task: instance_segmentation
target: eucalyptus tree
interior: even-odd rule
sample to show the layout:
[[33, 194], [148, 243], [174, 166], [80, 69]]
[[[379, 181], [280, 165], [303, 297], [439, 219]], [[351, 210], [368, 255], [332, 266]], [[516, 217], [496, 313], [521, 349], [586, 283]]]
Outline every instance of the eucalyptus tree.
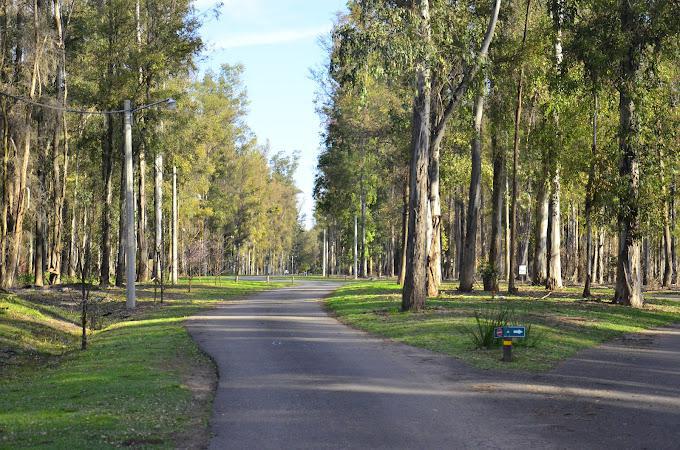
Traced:
[[619, 192], [619, 244], [616, 282], [614, 302], [639, 307], [644, 305], [640, 265], [640, 174], [639, 169], [643, 148], [640, 142], [640, 119], [638, 109], [642, 94], [642, 85], [643, 69], [654, 66], [656, 52], [662, 50], [665, 42], [670, 41], [680, 35], [680, 24], [677, 19], [680, 12], [680, 5], [672, 1], [661, 1], [650, 4], [646, 2], [622, 0], [618, 4], [618, 33], [620, 33], [620, 46], [617, 53], [620, 66], [617, 85], [619, 93], [619, 144], [621, 155], [619, 173], [622, 180]]

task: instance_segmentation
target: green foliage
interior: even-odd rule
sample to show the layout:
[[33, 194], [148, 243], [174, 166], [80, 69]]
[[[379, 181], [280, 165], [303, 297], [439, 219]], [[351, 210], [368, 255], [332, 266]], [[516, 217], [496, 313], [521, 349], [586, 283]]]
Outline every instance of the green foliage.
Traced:
[[514, 310], [508, 305], [501, 305], [498, 309], [492, 309], [478, 310], [474, 312], [475, 326], [468, 330], [468, 334], [475, 348], [488, 349], [495, 347], [499, 347], [502, 343], [502, 339], [496, 338], [495, 333], [496, 328], [507, 326], [513, 322], [514, 316]]
[[474, 312], [475, 325], [467, 330], [468, 335], [475, 348], [480, 349], [490, 349], [502, 346], [503, 339], [496, 338], [495, 333], [496, 328], [508, 326], [525, 326], [525, 337], [513, 340], [513, 346], [520, 347], [536, 347], [542, 340], [544, 333], [537, 331], [532, 333], [532, 324], [528, 321], [526, 314], [520, 314], [512, 303], [502, 303], [496, 307], [480, 309]]

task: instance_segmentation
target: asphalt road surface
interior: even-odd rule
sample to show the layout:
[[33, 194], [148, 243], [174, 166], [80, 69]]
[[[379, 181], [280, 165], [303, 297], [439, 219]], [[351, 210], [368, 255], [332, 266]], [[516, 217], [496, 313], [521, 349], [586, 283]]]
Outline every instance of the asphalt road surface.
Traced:
[[618, 448], [679, 449], [680, 441], [680, 328], [669, 328], [641, 336], [633, 336], [596, 349], [587, 350], [545, 375], [510, 375], [474, 370], [455, 359], [373, 337], [345, 326], [327, 315], [320, 300], [338, 286], [328, 282], [306, 282], [297, 286], [265, 292], [241, 301], [231, 301], [189, 321], [188, 329], [201, 348], [215, 359], [220, 374], [211, 423], [210, 449], [409, 449]]

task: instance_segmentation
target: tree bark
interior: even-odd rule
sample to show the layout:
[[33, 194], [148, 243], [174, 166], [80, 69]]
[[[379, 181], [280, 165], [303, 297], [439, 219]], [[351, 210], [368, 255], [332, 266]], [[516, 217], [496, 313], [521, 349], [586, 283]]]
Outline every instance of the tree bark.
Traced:
[[489, 255], [489, 263], [493, 268], [494, 274], [490, 282], [491, 291], [498, 292], [499, 288], [499, 278], [501, 274], [501, 269], [503, 265], [503, 210], [506, 184], [505, 173], [505, 149], [498, 145], [496, 133], [494, 133], [491, 138], [493, 165], [492, 210], [491, 219], [491, 233]]
[[484, 99], [483, 94], [479, 94], [474, 101], [473, 114], [474, 124], [473, 122], [474, 134], [471, 145], [471, 178], [469, 190], [469, 196], [467, 218], [467, 227], [463, 252], [463, 261], [460, 279], [459, 290], [466, 292], [473, 290], [474, 279], [476, 267], [476, 257], [477, 249], [476, 245], [477, 237], [477, 229], [481, 199], [481, 130]]
[[[172, 238], [171, 247], [171, 284], [175, 286], [178, 282], [178, 274], [179, 270], [178, 265], [178, 238], [179, 240], [178, 205], [177, 178], [177, 170], [176, 166], [173, 166], [172, 195]], [[238, 271], [237, 276], [238, 278]]]
[[534, 253], [533, 258], [534, 270], [532, 283], [535, 285], [543, 285], [547, 278], [547, 249], [548, 233], [549, 201], [547, 193], [547, 188], [543, 182], [539, 180], [536, 199], [536, 219], [534, 227]]
[[[428, 296], [433, 297], [438, 295], [442, 277], [441, 270], [441, 213], [440, 180], [440, 142], [433, 142], [430, 149], [428, 174], [429, 178], [428, 188], [429, 192], [429, 210], [430, 220], [428, 224], [429, 239], [428, 246], [427, 290]], [[440, 120], [441, 112], [440, 102], [437, 93], [440, 90], [435, 81], [436, 76], [432, 76], [432, 83], [431, 92], [436, 97], [431, 100], [431, 119], [432, 123], [436, 123]]]
[[639, 308], [644, 305], [641, 282], [640, 257], [639, 174], [639, 164], [640, 152], [637, 140], [639, 129], [635, 101], [635, 90], [638, 83], [639, 60], [641, 48], [634, 33], [638, 19], [629, 2], [620, 1], [620, 10], [621, 32], [629, 39], [627, 50], [621, 62], [621, 80], [619, 84], [619, 146], [621, 154], [619, 173], [625, 184], [619, 195], [619, 210], [618, 214], [619, 236], [618, 261], [614, 302]]
[[670, 204], [671, 226], [671, 269], [672, 267], [671, 284], [677, 284], [677, 263], [676, 240], [675, 234], [676, 226], [676, 222], [675, 199], [676, 191], [675, 182], [672, 182], [670, 190]]
[[126, 187], [125, 165], [123, 161], [121, 164], [120, 184], [119, 201], [119, 216], [118, 239], [118, 246], [115, 278], [115, 285], [118, 287], [124, 287], [125, 277], [126, 259], [125, 257], [127, 244], [126, 219], [125, 221], [127, 207], [125, 195]]
[[361, 246], [360, 248], [361, 258], [360, 277], [367, 277], [368, 275], [367, 255], [366, 242], [366, 198], [363, 183], [362, 181], [361, 194]]
[[354, 235], [353, 258], [353, 267], [352, 274], [355, 280], [358, 278], [358, 223], [358, 219], [355, 213], [354, 218]]
[[455, 239], [456, 233], [455, 226], [454, 213], [455, 205], [453, 195], [449, 195], [448, 200], [447, 216], [448, 230], [448, 245], [446, 251], [446, 259], [443, 276], [445, 279], [450, 280], [454, 278], [455, 259], [454, 256]]
[[137, 207], [137, 243], [138, 247], [137, 258], [137, 280], [140, 282], [147, 282], [149, 279], [149, 267], [148, 262], [149, 256], [147, 236], [146, 189], [146, 164], [145, 149], [143, 145], [139, 147], [138, 162], [138, 184]]
[[592, 227], [592, 212], [594, 197], [594, 192], [595, 160], [597, 153], [597, 130], [598, 108], [598, 98], [597, 93], [593, 93], [593, 100], [592, 136], [591, 157], [587, 184], [586, 187], [585, 212], [586, 242], [586, 248], [585, 253], [586, 257], [585, 266], [585, 274], [584, 289], [582, 295], [585, 299], [591, 296], [592, 270], [592, 256], [593, 250]]
[[662, 214], [663, 228], [662, 243], [664, 267], [663, 266], [662, 287], [670, 287], [672, 275], [672, 264], [671, 229], [671, 206], [665, 179], [665, 172], [664, 155], [658, 145], [657, 148], [657, 153], [659, 161], [659, 169], [661, 185]]
[[408, 238], [409, 210], [410, 184], [407, 177], [406, 183], [404, 184], [403, 199], [402, 228], [401, 241], [400, 264], [398, 282], [399, 285], [403, 286], [405, 278], [407, 258]]
[[510, 275], [509, 269], [510, 267], [510, 216], [510, 197], [509, 192], [510, 192], [507, 173], [507, 167], [505, 164], [503, 169], [504, 175], [505, 191], [503, 199], [504, 204], [503, 205], [504, 209], [503, 216], [503, 222], [505, 230], [504, 233], [504, 267], [503, 265], [505, 279], [509, 281]]
[[110, 281], [111, 267], [110, 267], [112, 247], [111, 242], [111, 213], [113, 198], [113, 188], [112, 184], [113, 172], [113, 118], [109, 115], [105, 115], [105, 132], [103, 136], [102, 151], [103, 201], [101, 223], [101, 261], [100, 282], [101, 286], [106, 287], [110, 285]]
[[455, 203], [456, 216], [455, 221], [456, 225], [455, 243], [456, 243], [455, 266], [456, 275], [459, 279], [462, 270], [463, 260], [463, 245], [466, 226], [465, 223], [465, 212], [466, 210], [464, 201], [462, 199], [462, 186], [459, 187], [459, 196]]
[[563, 287], [561, 268], [561, 225], [560, 202], [560, 174], [559, 167], [555, 167], [555, 172], [551, 181], [551, 199], [549, 203], [549, 215], [551, 223], [550, 232], [550, 240], [548, 276], [546, 282], [546, 288], [552, 290]]
[[[410, 187], [409, 216], [406, 275], [402, 295], [402, 311], [418, 311], [425, 305], [427, 290], [427, 248], [428, 184], [428, 168], [430, 145], [430, 116], [431, 86], [430, 79], [431, 73], [429, 52], [418, 62], [416, 71], [417, 75], [417, 94], [414, 100], [412, 131], [412, 152], [410, 164]], [[419, 23], [418, 29], [419, 37], [426, 49], [430, 48], [431, 42], [429, 0], [418, 0], [416, 4], [418, 9]]]
[[162, 205], [163, 183], [163, 154], [159, 151], [156, 155], [154, 163], [154, 207], [155, 211], [154, 216], [155, 221], [154, 234], [155, 241], [154, 258], [155, 263], [153, 277], [161, 281], [163, 246], [163, 222]]

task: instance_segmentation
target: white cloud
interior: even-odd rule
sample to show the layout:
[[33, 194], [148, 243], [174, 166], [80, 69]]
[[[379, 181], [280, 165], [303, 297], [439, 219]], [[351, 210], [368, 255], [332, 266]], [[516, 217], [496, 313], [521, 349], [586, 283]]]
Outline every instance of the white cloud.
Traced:
[[216, 48], [223, 49], [278, 44], [297, 41], [316, 37], [322, 34], [329, 32], [331, 28], [331, 24], [312, 28], [297, 30], [285, 30], [260, 33], [244, 33], [226, 37], [214, 42]]
[[220, 17], [225, 17], [233, 19], [252, 21], [261, 19], [263, 15], [266, 15], [267, 9], [262, 0], [192, 0], [195, 8], [199, 11], [206, 11], [213, 8], [218, 7]]

